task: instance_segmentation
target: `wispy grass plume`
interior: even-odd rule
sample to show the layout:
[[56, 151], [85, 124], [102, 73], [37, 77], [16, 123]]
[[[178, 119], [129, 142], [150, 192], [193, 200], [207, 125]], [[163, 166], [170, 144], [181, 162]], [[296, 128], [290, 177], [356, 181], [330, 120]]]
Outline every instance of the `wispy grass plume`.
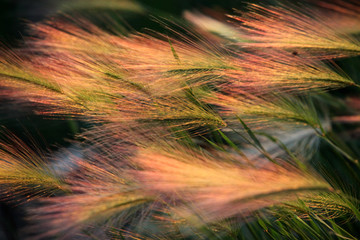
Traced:
[[251, 53], [239, 52], [238, 57], [235, 61], [238, 69], [224, 71], [225, 81], [220, 85], [221, 89], [226, 89], [236, 94], [236, 89], [243, 90], [257, 95], [272, 92], [286, 92], [299, 94], [303, 94], [304, 92], [325, 90], [349, 86], [356, 85], [347, 75], [340, 70], [336, 70], [335, 66], [328, 66], [320, 61], [309, 59], [306, 54], [300, 55], [279, 50], [277, 51], [270, 51], [266, 53], [260, 52]]
[[216, 96], [208, 98], [208, 102], [219, 107], [220, 111], [229, 122], [236, 121], [240, 118], [249, 123], [254, 127], [262, 128], [277, 122], [285, 122], [306, 125], [316, 128], [320, 127], [320, 121], [314, 106], [308, 102], [293, 98], [289, 98], [282, 96], [256, 96], [243, 92], [239, 95], [231, 96], [223, 94], [217, 94]]
[[[5, 198], [22, 196], [26, 199], [42, 198], [29, 210], [37, 238], [72, 237], [99, 225], [102, 229], [119, 228], [119, 238], [148, 239], [147, 235], [158, 239], [217, 238], [240, 239], [243, 232], [250, 232], [254, 238], [290, 239], [329, 236], [334, 233], [338, 236], [352, 236], [335, 224], [337, 220], [352, 214], [359, 221], [356, 196], [349, 201], [336, 184], [330, 185], [313, 168], [315, 160], [329, 161], [324, 155], [334, 149], [335, 168], [350, 174], [335, 180], [358, 182], [357, 141], [348, 145], [337, 140], [335, 131], [344, 131], [331, 123], [358, 122], [359, 99], [355, 98], [347, 105], [333, 101], [323, 91], [358, 85], [330, 59], [360, 55], [360, 43], [351, 31], [341, 29], [344, 24], [358, 22], [357, 2], [335, 2], [329, 3], [322, 2], [315, 10], [302, 4], [271, 6], [251, 4], [232, 19], [242, 22], [231, 25], [194, 12], [186, 12], [185, 17], [195, 25], [195, 30], [170, 21], [156, 19], [166, 33], [121, 32], [124, 28], [109, 24], [106, 30], [82, 18], [63, 16], [32, 25], [32, 37], [26, 39], [26, 45], [17, 49], [0, 49], [0, 95], [18, 103], [35, 105], [38, 114], [66, 117], [77, 117], [87, 124], [77, 140], [82, 149], [78, 156], [69, 154], [63, 164], [71, 162], [62, 172], [41, 152], [12, 135], [0, 142], [0, 183]], [[102, 8], [114, 7], [127, 11], [140, 12], [144, 10], [134, 1], [85, 2], [75, 1], [72, 6], [77, 10], [87, 8], [87, 4]], [[265, 212], [273, 217], [256, 219]], [[234, 220], [240, 227], [226, 225]], [[145, 233], [151, 229], [160, 235]]]
[[240, 43], [239, 46], [244, 46], [262, 48], [276, 48], [285, 49], [298, 52], [306, 51], [310, 52], [316, 56], [323, 58], [329, 58], [359, 55], [360, 49], [360, 44], [355, 38], [338, 31], [331, 26], [331, 22], [335, 20], [327, 18], [323, 18], [312, 11], [308, 11], [306, 6], [301, 6], [292, 5], [288, 7], [284, 5], [281, 7], [264, 6], [253, 4], [249, 4], [247, 12], [239, 12], [242, 16], [230, 16], [234, 19], [242, 23], [240, 28], [247, 32], [246, 37], [252, 42], [248, 43]]
[[118, 217], [120, 222], [127, 224], [132, 221], [134, 208], [153, 201], [151, 196], [144, 195], [132, 180], [121, 167], [121, 163], [108, 162], [108, 158], [99, 156], [99, 159], [82, 159], [78, 161], [78, 169], [69, 175], [66, 180], [73, 194], [65, 196], [61, 196], [50, 198], [44, 198], [39, 201], [43, 204], [30, 210], [31, 219], [39, 225], [34, 225], [31, 231], [38, 232], [38, 237], [46, 237], [61, 234], [65, 236], [71, 236], [81, 232], [81, 230], [99, 222], [103, 223], [109, 221], [114, 218]]
[[0, 184], [4, 190], [1, 197], [4, 198], [11, 199], [16, 196], [23, 197], [29, 200], [41, 196], [50, 196], [56, 193], [67, 192], [69, 189], [63, 178], [59, 177], [54, 170], [48, 167], [47, 162], [48, 161], [43, 153], [41, 153], [39, 149], [33, 149], [14, 135], [10, 133], [4, 135], [4, 131], [1, 138], [0, 147]]
[[287, 198], [295, 198], [303, 192], [321, 191], [325, 191], [329, 190], [328, 185], [315, 177], [311, 177], [294, 169], [288, 169], [270, 164], [261, 168], [256, 169], [249, 166], [243, 166], [232, 163], [226, 163], [219, 161], [215, 157], [188, 149], [182, 149], [176, 146], [176, 149], [164, 152], [158, 151], [146, 151], [135, 157], [134, 161], [141, 169], [134, 173], [136, 177], [146, 191], [166, 196], [179, 201], [180, 213], [185, 215], [197, 213], [206, 221], [212, 221], [230, 217], [236, 215], [246, 215], [254, 211], [274, 204]]

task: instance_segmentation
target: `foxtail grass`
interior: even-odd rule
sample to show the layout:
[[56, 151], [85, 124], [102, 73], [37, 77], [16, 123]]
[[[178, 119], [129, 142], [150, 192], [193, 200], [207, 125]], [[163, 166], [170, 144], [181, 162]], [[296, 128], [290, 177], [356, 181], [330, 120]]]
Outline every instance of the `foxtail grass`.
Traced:
[[31, 200], [35, 198], [50, 196], [59, 193], [68, 192], [69, 188], [62, 177], [58, 176], [55, 171], [48, 166], [48, 160], [45, 155], [38, 149], [33, 149], [13, 134], [3, 132], [2, 139], [0, 143], [0, 184], [5, 191], [2, 192], [1, 198], [12, 200], [17, 200], [16, 197], [23, 198], [27, 200]]
[[325, 58], [333, 58], [359, 55], [360, 49], [359, 42], [352, 36], [345, 34], [331, 26], [334, 19], [325, 18], [311, 11], [307, 11], [306, 7], [293, 5], [290, 7], [285, 6], [279, 7], [266, 7], [254, 4], [250, 4], [246, 12], [239, 12], [242, 16], [230, 16], [234, 19], [242, 23], [241, 28], [248, 33], [246, 35], [250, 43], [241, 43], [238, 45], [243, 46], [262, 48], [270, 48], [285, 49], [302, 54], [302, 51], [308, 51], [318, 57]]
[[[359, 219], [356, 197], [350, 198], [337, 186], [326, 181], [311, 164], [323, 142], [338, 154], [345, 167], [353, 167], [351, 176], [358, 180], [356, 173], [359, 166], [356, 153], [333, 137], [332, 122], [352, 121], [357, 114], [357, 100], [350, 105], [340, 105], [354, 114], [353, 118], [336, 116], [327, 109], [343, 110], [335, 104], [324, 104], [326, 98], [320, 92], [358, 85], [330, 59], [360, 55], [360, 43], [350, 32], [340, 29], [345, 23], [358, 21], [356, 3], [335, 2], [330, 4], [322, 3], [321, 12], [294, 5], [274, 7], [250, 4], [246, 11], [239, 11], [240, 16], [230, 16], [239, 23], [233, 26], [196, 13], [184, 13], [197, 30], [185, 28], [169, 21], [157, 20], [168, 33], [117, 32], [114, 25], [107, 32], [88, 20], [63, 16], [32, 25], [34, 37], [26, 39], [26, 45], [18, 49], [3, 49], [0, 55], [0, 94], [19, 103], [35, 105], [38, 114], [66, 117], [77, 117], [91, 125], [78, 137], [84, 148], [82, 155], [68, 157], [75, 162], [62, 175], [54, 169], [46, 156], [14, 136], [0, 142], [0, 181], [5, 197], [41, 198], [30, 210], [32, 225], [40, 238], [59, 236], [71, 237], [91, 230], [91, 226], [118, 227], [120, 237], [143, 239], [162, 238], [145, 233], [147, 228], [163, 234], [165, 238], [238, 238], [246, 228], [256, 238], [302, 238], [307, 239], [334, 236], [352, 239], [352, 235], [338, 225], [335, 221], [349, 215]], [[335, 24], [323, 14], [329, 11], [340, 21]], [[304, 161], [303, 140], [312, 151]], [[117, 4], [111, 1], [105, 3], [92, 2], [99, 7]], [[234, 221], [242, 226], [238, 228], [226, 224]], [[140, 11], [137, 6], [130, 4], [128, 10]]]

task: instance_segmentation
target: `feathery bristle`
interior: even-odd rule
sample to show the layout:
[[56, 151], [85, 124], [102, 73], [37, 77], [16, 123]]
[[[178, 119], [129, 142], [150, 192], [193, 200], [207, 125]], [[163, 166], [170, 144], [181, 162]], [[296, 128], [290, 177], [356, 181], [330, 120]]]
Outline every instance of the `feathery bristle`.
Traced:
[[310, 105], [295, 98], [292, 99], [279, 96], [270, 96], [258, 97], [242, 91], [242, 95], [232, 96], [221, 94], [216, 94], [216, 96], [208, 98], [207, 102], [215, 105], [219, 107], [221, 112], [224, 116], [225, 122], [238, 121], [238, 117], [249, 123], [254, 127], [258, 127], [263, 128], [269, 124], [276, 122], [286, 122], [304, 125], [308, 125], [315, 128], [319, 127], [320, 122], [314, 108]]
[[[265, 7], [254, 4], [250, 4], [247, 12], [240, 12], [243, 16], [230, 16], [234, 19], [242, 23], [241, 28], [246, 33], [244, 37], [253, 42], [247, 43], [240, 43], [239, 46], [244, 46], [262, 48], [275, 48], [286, 49], [292, 51], [300, 51], [304, 50], [310, 52], [316, 56], [323, 58], [332, 58], [359, 55], [360, 51], [360, 44], [355, 38], [344, 34], [332, 28], [328, 22], [320, 16], [314, 15], [312, 11], [308, 14], [305, 7], [300, 8], [295, 6], [287, 7]], [[331, 21], [337, 21], [332, 18]]]
[[[27, 101], [39, 107], [37, 113], [42, 114], [79, 117], [92, 125], [79, 136], [85, 147], [80, 156], [67, 156], [72, 163], [60, 174], [43, 155], [12, 135], [9, 141], [0, 141], [0, 185], [7, 187], [5, 193], [10, 197], [28, 194], [27, 198], [44, 197], [30, 211], [40, 238], [67, 234], [71, 237], [95, 223], [106, 222], [117, 223], [123, 232], [142, 229], [142, 221], [149, 216], [172, 223], [184, 220], [190, 229], [194, 219], [199, 229], [231, 219], [237, 219], [275, 205], [283, 210], [301, 209], [294, 215], [303, 217], [308, 209], [325, 219], [341, 216], [340, 212], [350, 212], [349, 208], [339, 200], [320, 197], [334, 191], [327, 182], [311, 170], [310, 163], [298, 160], [294, 144], [300, 152], [306, 149], [301, 145], [304, 139], [313, 152], [317, 150], [318, 140], [322, 139], [358, 167], [358, 160], [330, 138], [331, 122], [355, 122], [358, 118], [357, 100], [352, 104], [355, 111], [353, 116], [327, 118], [327, 110], [320, 114], [312, 100], [318, 101], [316, 93], [348, 86], [358, 86], [331, 60], [322, 60], [360, 55], [360, 42], [346, 30], [341, 30], [341, 25], [358, 21], [356, 3], [338, 3], [330, 4], [322, 3], [321, 12], [293, 4], [280, 7], [265, 7], [253, 4], [239, 17], [231, 17], [241, 22], [240, 30], [200, 14], [184, 13], [199, 32], [175, 24], [179, 32], [169, 24], [159, 21], [171, 35], [156, 33], [149, 34], [129, 33], [125, 36], [116, 31], [105, 31], [88, 20], [64, 17], [32, 25], [35, 37], [27, 39], [24, 48], [0, 51], [0, 94], [23, 104]], [[326, 9], [330, 10], [339, 22], [335, 24], [325, 15]], [[302, 208], [294, 204], [294, 200], [308, 204]], [[135, 233], [128, 236], [136, 238], [141, 236]], [[324, 206], [328, 207], [332, 212], [326, 211]], [[181, 237], [180, 230], [175, 235]]]
[[[218, 220], [240, 214], [247, 214], [251, 212], [274, 204], [287, 198], [296, 198], [301, 192], [326, 190], [330, 189], [322, 181], [296, 171], [286, 170], [282, 167], [269, 164], [265, 167], [259, 169], [233, 164], [227, 164], [216, 160], [211, 157], [189, 149], [184, 150], [178, 147], [172, 152], [168, 150], [163, 153], [159, 150], [142, 152], [133, 159], [141, 170], [136, 171], [135, 175], [145, 192], [163, 195], [179, 201], [180, 206], [184, 204], [181, 211], [191, 212], [191, 208], [198, 214], [208, 221]], [[187, 205], [191, 207], [190, 209], [185, 210]]]
[[[153, 201], [152, 196], [144, 195], [133, 182], [130, 177], [127, 177], [125, 170], [120, 166], [114, 166], [117, 162], [112, 162], [106, 157], [94, 156], [90, 159], [80, 159], [78, 162], [78, 169], [69, 175], [66, 180], [70, 187], [72, 194], [67, 196], [62, 196], [41, 199], [42, 206], [36, 207], [30, 210], [32, 219], [40, 225], [34, 225], [34, 229], [40, 232], [39, 236], [45, 237], [57, 234], [72, 235], [87, 227], [88, 225], [96, 222], [109, 220], [110, 217], [115, 217], [133, 208], [147, 203]], [[127, 220], [123, 219], [125, 225]]]
[[49, 196], [57, 192], [69, 191], [68, 186], [61, 177], [57, 176], [54, 170], [50, 169], [47, 165], [47, 161], [45, 157], [41, 152], [34, 150], [29, 147], [22, 141], [14, 135], [9, 132], [4, 138], [0, 143], [0, 185], [5, 186], [5, 196], [1, 196], [4, 198], [11, 199], [17, 195], [24, 196], [29, 200], [41, 196]]

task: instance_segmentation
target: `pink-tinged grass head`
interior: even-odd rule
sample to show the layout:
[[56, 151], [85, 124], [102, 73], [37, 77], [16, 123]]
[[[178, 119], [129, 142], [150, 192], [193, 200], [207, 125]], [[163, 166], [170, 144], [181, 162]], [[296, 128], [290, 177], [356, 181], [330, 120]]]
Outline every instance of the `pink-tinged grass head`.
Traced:
[[233, 163], [224, 163], [209, 155], [189, 149], [178, 147], [164, 152], [151, 150], [142, 152], [134, 158], [134, 163], [140, 168], [133, 173], [145, 192], [162, 196], [165, 200], [170, 199], [176, 203], [173, 207], [176, 214], [186, 216], [199, 214], [206, 221], [216, 221], [236, 215], [246, 215], [251, 212], [280, 202], [286, 199], [296, 198], [302, 192], [330, 190], [328, 185], [315, 177], [302, 173], [298, 170], [290, 168], [286, 169], [272, 164], [259, 168]]
[[311, 91], [318, 91], [356, 85], [345, 73], [333, 66], [325, 64], [317, 60], [307, 58], [308, 54], [295, 54], [280, 50], [277, 50], [264, 52], [256, 51], [252, 53], [238, 52], [238, 58], [233, 60], [237, 68], [225, 70], [222, 82], [218, 84], [222, 91], [227, 91], [231, 94], [237, 94], [237, 91], [244, 91], [258, 95], [272, 93], [276, 92], [302, 94]]
[[289, 7], [284, 6], [282, 7], [263, 6], [251, 4], [246, 12], [240, 12], [241, 16], [230, 16], [241, 23], [241, 29], [246, 32], [245, 36], [251, 42], [247, 43], [239, 43], [239, 46], [261, 48], [275, 48], [301, 52], [306, 51], [318, 57], [327, 59], [331, 58], [351, 56], [357, 56], [360, 52], [360, 45], [358, 40], [351, 36], [338, 31], [331, 26], [328, 18], [323, 18], [304, 6], [300, 7], [293, 6]]
[[106, 226], [106, 222], [116, 219], [117, 223], [121, 222], [124, 224], [131, 222], [136, 213], [141, 216], [147, 211], [141, 207], [153, 201], [153, 197], [146, 195], [141, 191], [140, 187], [135, 184], [132, 176], [128, 175], [121, 162], [111, 159], [107, 156], [102, 157], [95, 154], [92, 158], [88, 158], [80, 159], [77, 164], [77, 168], [67, 175], [66, 181], [71, 190], [71, 194], [49, 198], [43, 198], [39, 200], [40, 205], [31, 209], [29, 217], [33, 224], [30, 231], [37, 234], [38, 238], [60, 235], [67, 237], [76, 235], [93, 224], [102, 223]]
[[179, 127], [192, 128], [204, 125], [219, 127], [226, 125], [216, 112], [202, 102], [207, 95], [217, 91], [227, 91], [235, 94], [244, 91], [258, 95], [276, 91], [301, 93], [310, 89], [326, 89], [355, 84], [346, 77], [329, 69], [321, 63], [302, 56], [294, 56], [285, 52], [276, 52], [265, 54], [241, 52], [214, 45], [209, 41], [201, 39], [195, 40], [180, 34], [179, 39], [165, 37], [159, 33], [157, 37], [141, 34], [134, 34], [126, 37], [108, 33], [83, 20], [64, 22], [60, 21], [37, 25], [35, 28], [42, 38], [32, 40], [30, 45], [35, 55], [27, 50], [22, 58], [7, 51], [1, 62], [1, 76], [4, 80], [2, 85], [23, 90], [20, 96], [28, 100], [50, 106], [53, 114], [83, 115], [102, 122], [107, 121], [146, 123], [152, 122], [161, 123], [170, 127]]

